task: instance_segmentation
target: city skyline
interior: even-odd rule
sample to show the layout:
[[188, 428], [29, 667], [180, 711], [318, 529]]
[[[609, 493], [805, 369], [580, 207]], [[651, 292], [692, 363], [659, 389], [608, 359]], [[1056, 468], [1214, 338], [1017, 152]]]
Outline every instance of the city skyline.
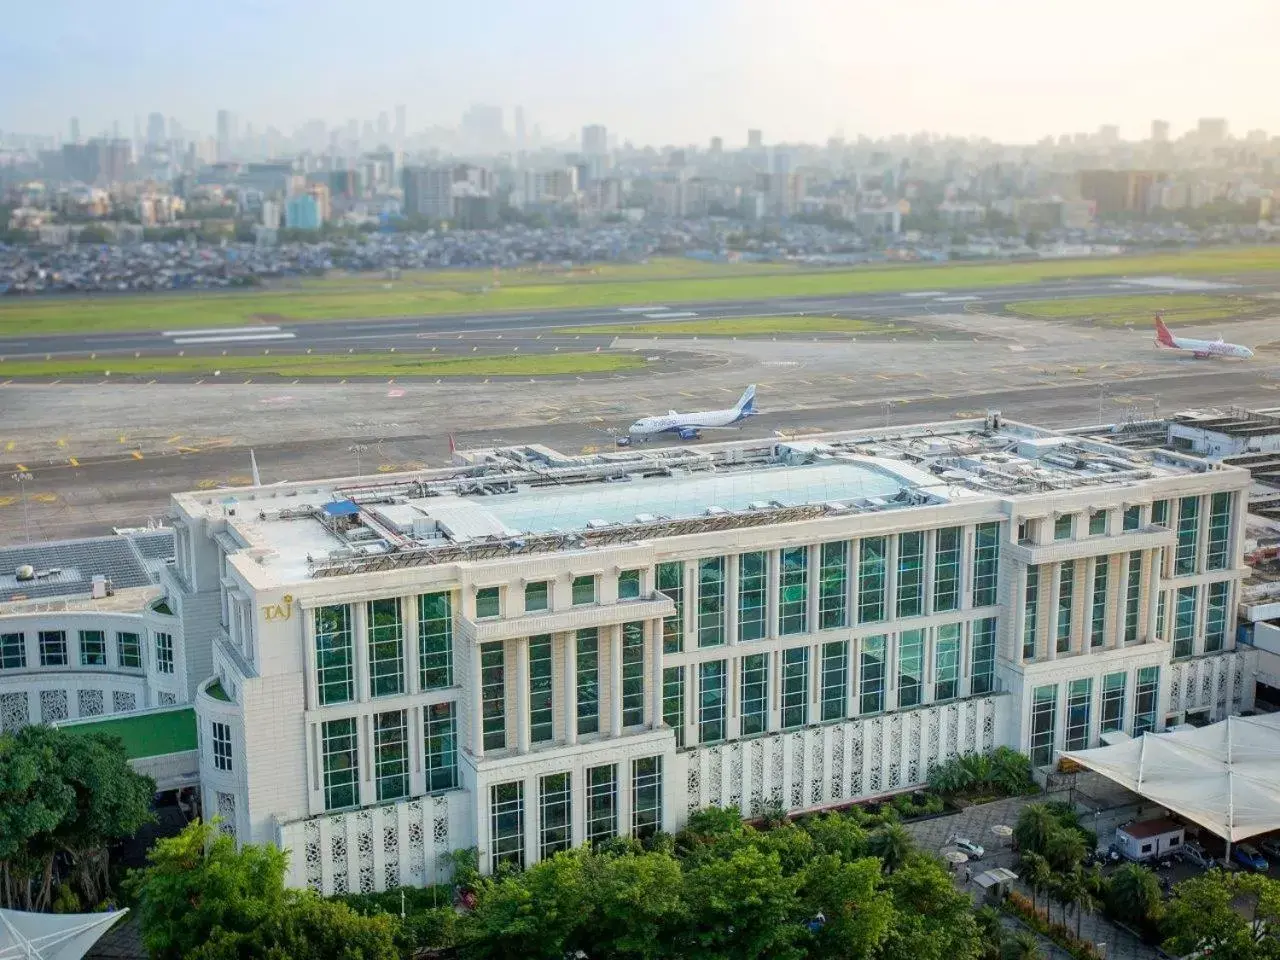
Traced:
[[[1170, 16], [1170, 4], [1139, 0], [1119, 8], [1093, 0], [1074, 6], [1070, 19], [997, 0], [961, 10], [930, 2], [903, 9], [847, 9], [809, 0], [781, 9], [762, 3], [730, 4], [724, 0], [682, 6], [664, 0], [643, 9], [599, 11], [578, 3], [559, 3], [563, 17], [536, 15], [516, 4], [499, 1], [479, 23], [467, 11], [425, 10], [394, 2], [381, 10], [390, 30], [372, 26], [367, 41], [333, 29], [336, 5], [322, 3], [303, 19], [289, 3], [265, 10], [234, 3], [224, 19], [199, 24], [200, 43], [182, 35], [182, 23], [170, 24], [169, 42], [121, 45], [100, 9], [73, 1], [16, 13], [0, 44], [0, 86], [24, 93], [0, 104], [0, 130], [66, 137], [72, 116], [85, 134], [147, 130], [150, 113], [179, 119], [185, 130], [213, 137], [218, 110], [230, 110], [245, 124], [291, 133], [314, 118], [341, 129], [353, 116], [366, 123], [405, 104], [410, 136], [431, 127], [454, 127], [474, 103], [499, 106], [509, 135], [519, 106], [530, 130], [538, 123], [545, 139], [563, 140], [592, 122], [605, 125], [615, 141], [654, 145], [704, 143], [718, 135], [730, 149], [744, 143], [748, 127], [764, 129], [766, 142], [819, 142], [839, 133], [877, 137], [925, 131], [1018, 143], [1115, 124], [1125, 140], [1147, 139], [1152, 119], [1169, 120], [1175, 138], [1206, 116], [1225, 116], [1233, 135], [1280, 126], [1266, 91], [1268, 7], [1262, 0], [1224, 0], [1210, 22]], [[109, 11], [110, 22], [156, 23], [169, 13], [150, 0], [131, 0]]]

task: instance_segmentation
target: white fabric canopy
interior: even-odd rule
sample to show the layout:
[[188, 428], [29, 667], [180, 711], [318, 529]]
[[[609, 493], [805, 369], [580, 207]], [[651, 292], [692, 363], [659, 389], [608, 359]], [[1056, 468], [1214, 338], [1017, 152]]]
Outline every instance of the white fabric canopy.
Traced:
[[115, 921], [127, 911], [84, 914], [47, 914], [0, 909], [0, 960], [80, 960]]
[[1233, 717], [1198, 729], [1161, 733], [1146, 732], [1141, 738], [1089, 750], [1066, 752], [1064, 756], [1234, 843], [1280, 827], [1280, 713], [1253, 717]]

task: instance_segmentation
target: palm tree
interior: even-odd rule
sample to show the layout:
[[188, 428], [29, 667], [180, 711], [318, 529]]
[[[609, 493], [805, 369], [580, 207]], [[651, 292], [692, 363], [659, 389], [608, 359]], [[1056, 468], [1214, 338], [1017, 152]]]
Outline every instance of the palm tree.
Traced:
[[1085, 877], [1078, 870], [1073, 876], [1072, 902], [1076, 915], [1076, 939], [1081, 940], [1081, 924], [1083, 912], [1093, 912], [1100, 904]]
[[1110, 876], [1110, 898], [1111, 910], [1116, 917], [1135, 926], [1143, 924], [1150, 918], [1162, 901], [1159, 882], [1153, 872], [1140, 864], [1130, 863], [1120, 867]]
[[903, 865], [914, 849], [914, 842], [910, 833], [899, 822], [889, 822], [872, 831], [867, 837], [868, 851], [882, 861], [882, 869], [886, 874], [890, 874]]
[[1000, 949], [1000, 960], [1043, 960], [1044, 955], [1037, 938], [1027, 930], [1018, 930], [1005, 936], [1002, 941]]
[[1006, 931], [998, 911], [989, 906], [985, 906], [975, 911], [974, 918], [979, 931], [980, 953], [981, 960], [1002, 960], [1001, 953]]
[[1079, 831], [1070, 828], [1058, 826], [1051, 830], [1047, 837], [1043, 850], [1045, 855], [1053, 867], [1064, 875], [1079, 866], [1086, 853], [1084, 840]]
[[990, 754], [991, 772], [990, 776], [992, 784], [1006, 794], [1013, 795], [1025, 793], [1033, 782], [1029, 757], [1009, 748], [1001, 746]]
[[1032, 803], [1023, 808], [1014, 829], [1014, 837], [1021, 851], [1044, 853], [1049, 834], [1060, 824], [1052, 811], [1045, 803]]
[[1040, 891], [1047, 890], [1053, 878], [1053, 873], [1047, 861], [1043, 856], [1034, 852], [1028, 852], [1022, 856], [1020, 866], [1022, 878], [1032, 890], [1033, 898], [1033, 909], [1038, 908], [1037, 898]]

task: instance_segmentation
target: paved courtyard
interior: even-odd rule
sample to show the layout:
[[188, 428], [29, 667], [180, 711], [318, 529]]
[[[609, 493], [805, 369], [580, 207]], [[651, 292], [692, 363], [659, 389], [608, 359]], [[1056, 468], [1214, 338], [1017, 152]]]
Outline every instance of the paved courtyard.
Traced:
[[[1016, 871], [1017, 856], [1012, 852], [1010, 840], [999, 837], [992, 831], [995, 826], [1014, 826], [1023, 807], [1046, 799], [1045, 795], [1002, 800], [969, 808], [957, 814], [905, 824], [922, 849], [937, 853], [952, 848], [947, 845], [953, 837], [962, 837], [982, 845], [986, 852], [982, 861], [963, 865], [956, 869], [956, 882], [976, 897], [980, 894], [975, 885], [965, 883], [965, 868], [970, 867], [975, 875], [993, 867], [1006, 867]], [[1105, 944], [1106, 960], [1156, 960], [1163, 954], [1110, 923], [1098, 912], [1082, 917], [1081, 937], [1098, 944]], [[1053, 960], [1069, 960], [1069, 954], [1041, 936], [1045, 955]], [[1018, 882], [1018, 890], [1030, 897], [1030, 889]], [[1105, 830], [1108, 817], [1104, 815], [1098, 825]], [[1067, 799], [1067, 793], [1053, 795], [1053, 799]], [[1006, 918], [1006, 927], [1017, 926], [1013, 920]], [[1068, 926], [1074, 931], [1075, 922], [1073, 913]]]

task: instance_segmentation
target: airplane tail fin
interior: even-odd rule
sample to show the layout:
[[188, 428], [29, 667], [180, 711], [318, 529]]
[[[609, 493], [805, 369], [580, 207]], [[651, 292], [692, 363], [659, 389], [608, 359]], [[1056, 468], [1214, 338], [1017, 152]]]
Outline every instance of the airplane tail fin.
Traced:
[[256, 457], [252, 448], [250, 451], [252, 481], [255, 487], [262, 485], [259, 469], [256, 461]]
[[747, 415], [752, 415], [757, 413], [755, 407], [756, 385], [750, 384], [736, 405], [736, 409], [742, 414]]
[[1161, 345], [1167, 347], [1175, 347], [1174, 338], [1164, 322], [1161, 315], [1157, 314], [1155, 317], [1156, 335], [1156, 342]]

